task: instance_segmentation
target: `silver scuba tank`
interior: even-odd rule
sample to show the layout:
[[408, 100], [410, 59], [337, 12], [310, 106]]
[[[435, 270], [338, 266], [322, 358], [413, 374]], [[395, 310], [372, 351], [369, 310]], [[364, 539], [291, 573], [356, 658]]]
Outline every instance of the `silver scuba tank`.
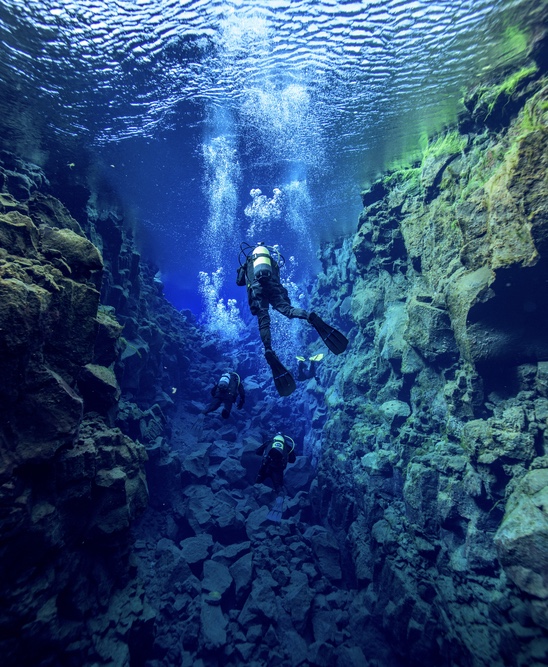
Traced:
[[272, 275], [272, 259], [269, 250], [265, 245], [259, 244], [254, 250], [251, 256], [253, 264], [253, 269], [254, 279], [260, 282], [271, 277]]

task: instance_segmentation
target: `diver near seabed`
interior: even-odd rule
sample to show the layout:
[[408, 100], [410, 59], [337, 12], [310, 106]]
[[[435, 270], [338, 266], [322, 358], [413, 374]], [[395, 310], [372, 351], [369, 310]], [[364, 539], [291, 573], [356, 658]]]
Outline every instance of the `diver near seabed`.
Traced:
[[262, 455], [262, 462], [256, 478], [255, 483], [262, 483], [268, 477], [272, 482], [274, 491], [278, 494], [266, 518], [276, 522], [281, 521], [283, 510], [284, 491], [283, 490], [283, 478], [285, 469], [288, 463], [293, 463], [296, 461], [295, 448], [295, 443], [291, 437], [278, 432], [272, 439], [262, 444], [256, 451], [257, 455]]
[[201, 413], [205, 415], [216, 410], [223, 404], [222, 417], [226, 419], [230, 416], [232, 405], [237, 401], [237, 408], [241, 410], [245, 401], [245, 391], [239, 375], [235, 372], [230, 371], [224, 373], [216, 384], [212, 387], [211, 392], [212, 399], [210, 403]]
[[309, 363], [307, 368], [306, 365], [306, 359], [301, 356], [297, 356], [296, 358], [298, 362], [297, 377], [297, 381], [303, 381], [317, 377], [316, 376], [316, 366], [317, 362], [321, 361], [324, 357], [323, 353], [319, 353], [309, 358]]
[[280, 282], [280, 268], [285, 265], [285, 261], [276, 246], [267, 246], [262, 241], [253, 246], [243, 241], [240, 246], [239, 265], [236, 282], [238, 286], [247, 286], [248, 303], [252, 314], [258, 318], [259, 333], [264, 346], [265, 358], [271, 369], [276, 388], [280, 396], [289, 396], [296, 388], [295, 381], [290, 372], [286, 369], [272, 349], [271, 338], [269, 305], [289, 319], [296, 318], [307, 320], [316, 330], [330, 351], [339, 355], [347, 349], [348, 341], [343, 334], [323, 321], [316, 313], [293, 307], [286, 288]]

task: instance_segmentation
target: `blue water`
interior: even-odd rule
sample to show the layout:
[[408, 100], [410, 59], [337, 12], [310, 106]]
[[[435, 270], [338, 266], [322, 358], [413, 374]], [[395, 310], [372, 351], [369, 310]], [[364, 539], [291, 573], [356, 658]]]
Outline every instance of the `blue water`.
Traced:
[[157, 263], [167, 296], [179, 308], [190, 308], [204, 316], [209, 326], [236, 334], [245, 317], [245, 293], [233, 284], [241, 240], [280, 243], [287, 258], [292, 258], [288, 285], [305, 306], [307, 284], [319, 270], [316, 252], [322, 241], [354, 230], [361, 207], [359, 191], [398, 160], [418, 150], [424, 137], [455, 121], [463, 90], [492, 68], [523, 59], [526, 37], [533, 31], [541, 3], [512, 0], [439, 1], [235, 0], [107, 0], [3, 0], [0, 11], [0, 113], [14, 148], [39, 163], [47, 158], [47, 135], [66, 142], [70, 162], [78, 164], [80, 148], [92, 149], [102, 170], [136, 220], [141, 249]]

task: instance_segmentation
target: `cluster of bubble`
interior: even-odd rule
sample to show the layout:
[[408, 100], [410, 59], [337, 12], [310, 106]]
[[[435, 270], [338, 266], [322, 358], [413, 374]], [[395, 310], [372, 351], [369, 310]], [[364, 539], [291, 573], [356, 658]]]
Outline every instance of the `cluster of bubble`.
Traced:
[[245, 326], [235, 299], [224, 300], [220, 295], [223, 282], [223, 268], [221, 267], [209, 274], [203, 271], [199, 273], [199, 288], [204, 304], [204, 309], [202, 317], [204, 325], [210, 333], [215, 334], [223, 341], [236, 341], [239, 337]]
[[204, 160], [206, 174], [205, 179], [205, 192], [208, 202], [208, 223], [204, 234], [205, 246], [209, 259], [216, 265], [221, 264], [223, 246], [226, 239], [232, 236], [235, 228], [238, 196], [237, 190], [240, 176], [240, 168], [236, 151], [229, 137], [225, 136], [216, 136], [202, 146], [202, 153]]
[[312, 203], [310, 193], [306, 179], [296, 180], [293, 180], [284, 187], [285, 198], [287, 202], [287, 217], [289, 225], [292, 229], [300, 234], [305, 234], [310, 238], [309, 223], [312, 211]]
[[263, 158], [275, 162], [282, 162], [288, 164], [301, 164], [309, 168], [321, 168], [324, 162], [324, 139], [317, 112], [310, 95], [308, 82], [284, 84], [284, 75], [280, 72], [274, 82], [269, 80], [256, 81], [246, 88], [239, 111], [240, 123], [252, 128], [254, 139], [260, 145]]
[[250, 225], [247, 231], [248, 236], [253, 236], [264, 231], [271, 223], [280, 219], [282, 215], [283, 197], [282, 191], [278, 188], [273, 188], [273, 195], [270, 199], [258, 188], [254, 188], [249, 192], [252, 200], [244, 209], [244, 214], [251, 219]]

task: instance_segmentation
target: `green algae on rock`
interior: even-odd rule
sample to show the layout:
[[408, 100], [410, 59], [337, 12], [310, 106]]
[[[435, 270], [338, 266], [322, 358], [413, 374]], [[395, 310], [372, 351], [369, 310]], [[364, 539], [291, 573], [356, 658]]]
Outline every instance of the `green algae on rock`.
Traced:
[[[349, 542], [356, 574], [366, 585], [371, 613], [379, 614], [395, 641], [441, 665], [450, 648], [429, 639], [429, 618], [459, 645], [459, 661], [468, 665], [541, 664], [548, 606], [545, 593], [546, 508], [544, 503], [548, 423], [546, 377], [548, 309], [547, 203], [548, 199], [548, 84], [539, 67], [528, 64], [476, 88], [465, 100], [471, 115], [462, 116], [459, 127], [432, 139], [421, 155], [391, 171], [362, 194], [364, 207], [350, 253], [347, 245], [324, 251], [315, 307], [321, 309], [321, 296], [331, 290], [350, 299], [350, 308], [338, 311], [350, 332], [351, 346], [339, 374], [340, 381], [330, 390], [315, 500]], [[402, 595], [406, 604], [405, 621], [397, 614]], [[516, 645], [516, 659], [508, 657], [505, 645]], [[519, 616], [528, 629], [522, 631], [512, 625]], [[337, 487], [337, 499], [326, 489]], [[382, 583], [371, 574], [382, 571]]]

